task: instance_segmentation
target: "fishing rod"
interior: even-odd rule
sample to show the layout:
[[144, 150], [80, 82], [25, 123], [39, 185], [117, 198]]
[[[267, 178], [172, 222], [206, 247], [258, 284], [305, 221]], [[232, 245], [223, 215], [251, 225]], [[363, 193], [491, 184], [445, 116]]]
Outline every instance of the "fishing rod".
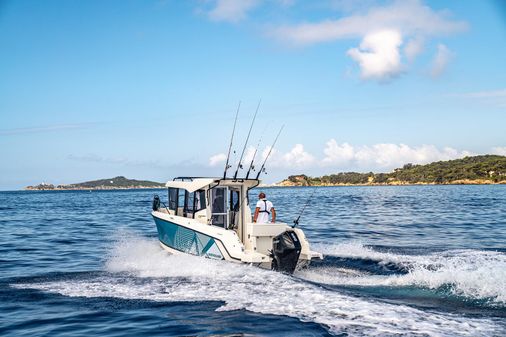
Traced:
[[278, 139], [278, 138], [282, 131], [284, 127], [284, 125], [282, 125], [275, 139], [273, 144], [269, 150], [269, 151], [260, 169], [257, 174], [256, 179], [258, 180], [259, 177], [261, 173], [265, 171], [265, 165]]
[[223, 179], [226, 179], [226, 175], [227, 171], [231, 166], [230, 164], [229, 166], [229, 161], [233, 140], [237, 122], [239, 110], [241, 105], [241, 101], [239, 101], [238, 107], [236, 113], [233, 129], [231, 138], [229, 146], [228, 152], [224, 173]]
[[267, 124], [261, 135], [259, 139], [259, 141], [253, 155], [249, 168], [247, 172], [245, 180], [246, 179], [248, 179], [251, 170], [255, 171], [254, 165], [254, 161], [260, 145], [264, 134], [266, 129], [267, 129], [268, 124]]
[[294, 220], [292, 228], [295, 228], [299, 223], [300, 218], [308, 205], [309, 205], [310, 202], [312, 197], [314, 194], [317, 188], [318, 187], [314, 187], [312, 192], [309, 197], [306, 203], [296, 219]]
[[257, 106], [251, 125], [247, 136], [246, 141], [244, 145], [240, 159], [238, 163], [237, 168], [235, 172], [234, 177], [233, 179], [236, 180], [237, 178], [238, 171], [242, 168], [242, 163], [241, 163], [247, 146], [252, 129], [260, 106], [261, 100], [260, 100]]
[[[261, 167], [260, 171], [258, 171], [256, 178], [256, 180], [258, 180], [260, 173], [265, 170], [264, 169], [266, 162], [270, 155], [272, 150], [274, 147], [276, 143], [278, 138], [282, 131], [284, 127], [284, 125], [282, 125], [270, 149]], [[242, 199], [239, 207], [242, 208], [245, 200], [248, 199], [249, 201], [249, 190], [259, 185], [259, 181], [257, 181], [256, 185], [252, 187], [248, 188], [248, 189], [243, 199]], [[249, 174], [249, 169], [248, 172]]]

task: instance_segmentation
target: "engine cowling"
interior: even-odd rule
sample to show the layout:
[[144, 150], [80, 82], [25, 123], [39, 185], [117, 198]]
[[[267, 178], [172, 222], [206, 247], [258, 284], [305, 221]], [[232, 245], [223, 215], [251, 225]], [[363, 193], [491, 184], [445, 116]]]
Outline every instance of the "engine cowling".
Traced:
[[294, 272], [298, 262], [301, 250], [301, 244], [295, 232], [291, 231], [286, 231], [274, 237], [273, 242], [272, 256], [273, 260], [272, 265], [272, 269], [278, 271], [291, 274]]

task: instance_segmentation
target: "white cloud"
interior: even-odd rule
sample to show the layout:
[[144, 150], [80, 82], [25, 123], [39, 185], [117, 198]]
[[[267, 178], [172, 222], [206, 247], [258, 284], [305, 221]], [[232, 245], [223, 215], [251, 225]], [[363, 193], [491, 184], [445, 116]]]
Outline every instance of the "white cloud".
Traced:
[[[281, 153], [275, 148], [273, 148], [266, 165], [269, 167], [282, 168], [295, 168], [310, 167], [318, 164], [316, 158], [311, 154], [307, 152], [302, 144], [295, 144], [292, 149], [285, 153]], [[256, 160], [256, 169], [260, 169], [261, 164], [263, 163], [267, 156], [270, 150], [271, 146], [266, 146], [262, 152], [261, 159]]]
[[[281, 152], [273, 148], [265, 167], [291, 172], [301, 169], [313, 169], [319, 172], [323, 170], [327, 173], [347, 171], [363, 171], [386, 172], [401, 167], [407, 163], [418, 164], [425, 164], [433, 162], [451, 160], [476, 155], [475, 153], [465, 150], [460, 150], [450, 147], [444, 147], [440, 148], [433, 145], [410, 146], [405, 144], [381, 143], [370, 145], [353, 145], [346, 142], [338, 143], [335, 139], [331, 139], [325, 143], [322, 156], [316, 156], [306, 151], [303, 144], [296, 144], [287, 152]], [[258, 153], [255, 162], [255, 176], [270, 151], [270, 146], [266, 146], [263, 150]], [[226, 160], [226, 154], [220, 153], [210, 158], [209, 165], [214, 166]], [[248, 170], [254, 150], [252, 147], [247, 149], [244, 162], [244, 171]], [[489, 153], [506, 156], [506, 147], [493, 147]]]
[[[273, 147], [271, 151], [271, 146], [266, 146], [262, 152], [261, 153], [261, 160], [260, 158], [256, 161], [255, 166], [255, 170], [260, 170], [261, 166], [264, 162], [266, 159], [268, 155], [269, 157], [268, 160], [269, 166], [276, 167], [282, 166], [282, 160], [278, 151], [274, 148]], [[268, 152], [272, 152], [270, 153], [270, 156]]]
[[[359, 12], [334, 20], [329, 19], [318, 22], [279, 27], [271, 33], [276, 38], [297, 45], [307, 45], [346, 39], [362, 39], [360, 47], [348, 50], [348, 55], [359, 64], [363, 79], [377, 79], [382, 80], [399, 74], [402, 68], [401, 56], [399, 50], [402, 46], [405, 57], [411, 62], [422, 52], [426, 41], [429, 37], [449, 35], [466, 30], [468, 26], [466, 22], [453, 20], [449, 17], [448, 11], [435, 11], [418, 0], [392, 1], [389, 5], [375, 7], [366, 12]], [[439, 74], [446, 67], [451, 55], [445, 46], [441, 44], [433, 74]], [[403, 47], [403, 39], [407, 41]]]
[[258, 158], [255, 153], [255, 147], [251, 146], [249, 146], [246, 150], [244, 155], [243, 162], [243, 168], [248, 169], [254, 156], [258, 161]]
[[[255, 147], [249, 145], [246, 150], [242, 159], [242, 170], [248, 171], [252, 160], [254, 156], [254, 166], [260, 166], [259, 163], [264, 162], [263, 161], [267, 155], [269, 148], [267, 148], [261, 153], [259, 152], [255, 154]], [[209, 158], [209, 166], [214, 167], [225, 163], [227, 157], [225, 153], [221, 153], [214, 155]], [[230, 159], [229, 166], [230, 164], [235, 172], [240, 158], [240, 152]], [[273, 149], [271, 156], [277, 152]]]
[[375, 79], [384, 80], [394, 77], [400, 73], [402, 69], [399, 48], [402, 43], [402, 38], [400, 33], [395, 30], [380, 30], [366, 35], [362, 41], [359, 48], [351, 48], [347, 53], [350, 57], [358, 63], [361, 69], [361, 77], [364, 79]]
[[460, 21], [454, 21], [449, 19], [447, 11], [434, 11], [417, 0], [407, 0], [403, 1], [395, 1], [387, 6], [371, 8], [366, 14], [359, 13], [335, 20], [326, 20], [315, 23], [305, 23], [293, 26], [286, 26], [278, 28], [274, 33], [278, 38], [297, 44], [311, 44], [349, 38], [359, 38], [373, 31], [388, 29], [397, 29], [405, 35], [428, 36], [444, 35], [464, 31], [467, 27], [467, 23]]
[[353, 146], [347, 143], [339, 144], [333, 139], [330, 139], [326, 144], [324, 151], [325, 157], [321, 162], [325, 165], [346, 165], [353, 160], [355, 153]]
[[[359, 2], [347, 0], [327, 0], [327, 9], [338, 9], [345, 14], [341, 17], [312, 22], [306, 22], [269, 28], [269, 35], [282, 41], [301, 46], [346, 39], [361, 39], [359, 47], [351, 48], [346, 53], [359, 65], [362, 79], [383, 81], [390, 79], [407, 70], [403, 60], [408, 60], [410, 66], [415, 66], [414, 59], [423, 52], [425, 45], [431, 38], [459, 33], [467, 29], [469, 25], [464, 21], [452, 19], [449, 10], [435, 10], [424, 4], [422, 0], [394, 0], [383, 2], [368, 0]], [[295, 0], [203, 0], [212, 7], [204, 12], [212, 21], [224, 21], [236, 23], [245, 19], [250, 12], [262, 5], [275, 4], [282, 9], [295, 5]], [[440, 44], [431, 68], [431, 75], [436, 78], [444, 71], [453, 54], [445, 45]], [[322, 9], [322, 4], [314, 6]], [[335, 12], [329, 11], [335, 18]]]
[[304, 150], [304, 146], [301, 144], [296, 144], [291, 150], [282, 157], [285, 166], [290, 167], [303, 167], [308, 166], [314, 163], [315, 159], [313, 156]]
[[354, 168], [375, 169], [391, 169], [402, 166], [407, 163], [423, 164], [435, 161], [457, 159], [473, 154], [468, 151], [459, 151], [450, 147], [446, 147], [441, 150], [432, 145], [424, 145], [417, 147], [413, 147], [403, 144], [382, 143], [369, 146], [352, 146], [348, 143], [338, 144], [333, 138], [326, 143], [324, 151], [325, 156], [321, 163], [325, 166], [331, 166], [345, 168], [350, 167]]
[[[323, 158], [319, 158], [307, 152], [302, 144], [296, 144], [292, 149], [285, 153], [273, 150], [268, 160], [268, 167], [288, 169], [301, 168], [325, 168], [338, 171], [341, 170], [357, 170], [362, 171], [366, 170], [381, 171], [386, 171], [400, 167], [407, 163], [420, 164], [424, 164], [436, 161], [456, 159], [474, 154], [464, 150], [460, 151], [450, 147], [445, 147], [440, 149], [433, 145], [424, 145], [413, 147], [403, 144], [381, 143], [368, 146], [369, 145], [354, 146], [345, 142], [340, 144], [334, 139], [330, 139], [325, 145], [323, 152]], [[270, 147], [266, 147], [262, 153], [262, 163], [269, 151]], [[496, 148], [498, 152], [500, 148]]]
[[450, 60], [453, 58], [454, 54], [443, 44], [439, 44], [438, 47], [436, 54], [432, 62], [431, 69], [430, 73], [432, 77], [439, 77], [445, 70]]
[[216, 166], [221, 163], [225, 161], [227, 157], [226, 154], [222, 153], [221, 153], [214, 155], [209, 158], [209, 166]]
[[408, 40], [404, 47], [404, 54], [409, 62], [413, 61], [423, 50], [425, 42], [424, 38], [420, 37], [421, 36], [417, 36]]
[[[262, 152], [262, 161], [264, 161], [266, 159], [269, 154], [270, 151], [271, 153], [270, 156], [274, 158], [277, 152], [278, 151], [274, 148], [273, 148], [270, 146], [266, 146]], [[271, 149], [271, 148], [272, 148], [272, 152]]]
[[[204, 11], [211, 20], [216, 21], [222, 21], [236, 23], [245, 19], [251, 11], [258, 7], [263, 3], [267, 2], [263, 0], [204, 0], [213, 4], [211, 9], [207, 11]], [[282, 8], [287, 8], [293, 6], [296, 0], [277, 0], [273, 2]]]
[[500, 155], [502, 156], [506, 156], [506, 146], [504, 147], [496, 147], [492, 148], [492, 154]]
[[245, 19], [247, 12], [258, 6], [260, 2], [259, 0], [217, 0], [214, 7], [208, 13], [209, 19], [216, 21], [225, 21], [235, 23]]

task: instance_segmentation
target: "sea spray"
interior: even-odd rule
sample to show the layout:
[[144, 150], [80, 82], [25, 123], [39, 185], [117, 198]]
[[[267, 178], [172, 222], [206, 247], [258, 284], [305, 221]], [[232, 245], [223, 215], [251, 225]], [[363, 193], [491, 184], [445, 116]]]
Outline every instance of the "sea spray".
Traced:
[[179, 301], [218, 301], [223, 303], [218, 310], [225, 311], [243, 309], [258, 313], [290, 316], [305, 321], [318, 323], [327, 327], [331, 333], [354, 335], [401, 335], [409, 331], [414, 334], [421, 334], [439, 336], [453, 336], [457, 333], [462, 335], [475, 336], [493, 335], [499, 328], [492, 320], [461, 317], [456, 315], [424, 311], [404, 305], [395, 305], [378, 301], [359, 298], [321, 287], [287, 275], [244, 265], [221, 261], [217, 261], [186, 255], [170, 255], [161, 248], [155, 240], [131, 236], [116, 243], [105, 266], [105, 271], [100, 275], [85, 278], [32, 283], [14, 284], [16, 288], [28, 288], [75, 297], [110, 297], [170, 302]]
[[378, 275], [361, 272], [343, 272], [341, 268], [328, 267], [303, 270], [296, 276], [316, 282], [337, 285], [362, 286], [390, 286], [394, 287], [409, 286], [414, 286], [432, 289], [447, 288], [452, 294], [486, 302], [493, 306], [506, 306], [506, 254], [494, 251], [472, 250], [451, 250], [435, 252], [425, 255], [400, 254], [396, 252], [378, 251], [359, 242], [355, 241], [336, 245], [320, 245], [316, 248], [322, 250], [324, 254], [344, 258], [349, 258], [376, 261], [379, 265], [394, 264], [400, 269], [408, 272], [391, 275]]

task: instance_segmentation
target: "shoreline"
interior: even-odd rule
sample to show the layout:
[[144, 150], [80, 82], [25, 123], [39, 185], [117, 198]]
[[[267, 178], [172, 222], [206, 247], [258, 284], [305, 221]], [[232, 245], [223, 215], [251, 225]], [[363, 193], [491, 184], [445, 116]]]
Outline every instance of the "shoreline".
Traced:
[[[506, 181], [494, 182], [488, 181], [472, 180], [462, 181], [458, 180], [447, 183], [432, 183], [421, 182], [411, 183], [398, 181], [387, 183], [361, 183], [355, 184], [349, 183], [327, 184], [317, 184], [313, 185], [309, 184], [281, 183], [260, 185], [256, 188], [274, 188], [281, 187], [279, 188], [296, 187], [339, 187], [362, 186], [445, 186], [450, 185], [454, 186], [459, 185], [506, 185]], [[126, 190], [140, 190], [161, 189], [165, 189], [165, 186], [153, 187], [144, 186], [140, 187], [133, 186], [127, 187], [116, 187], [100, 186], [102, 187], [78, 188], [50, 188], [46, 189], [42, 188], [24, 188], [16, 191], [103, 191]]]
[[165, 186], [155, 187], [146, 187], [148, 186], [137, 187], [133, 186], [129, 187], [110, 187], [105, 186], [101, 187], [79, 188], [50, 188], [46, 189], [42, 188], [24, 188], [17, 191], [93, 191], [97, 191], [120, 190], [140, 190], [157, 189], [161, 189], [165, 188]]
[[411, 183], [398, 181], [386, 183], [361, 183], [355, 184], [349, 183], [327, 184], [317, 184], [313, 185], [309, 184], [281, 183], [271, 185], [259, 186], [263, 188], [268, 187], [332, 187], [363, 186], [438, 186], [453, 185], [451, 186], [460, 185], [506, 185], [506, 180], [497, 182], [476, 180], [456, 180], [448, 183], [420, 182]]

